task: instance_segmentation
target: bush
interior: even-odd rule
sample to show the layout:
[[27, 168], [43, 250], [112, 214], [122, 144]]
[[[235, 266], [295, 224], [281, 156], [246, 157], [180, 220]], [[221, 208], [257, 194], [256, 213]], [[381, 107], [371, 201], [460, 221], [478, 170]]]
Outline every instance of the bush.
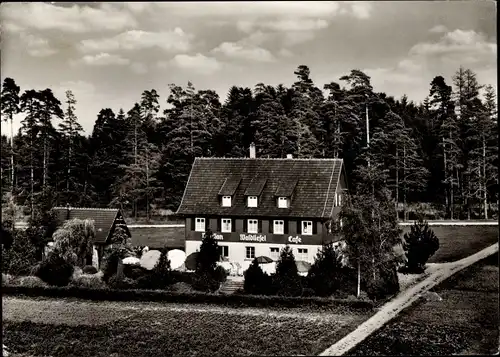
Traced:
[[173, 283], [178, 283], [180, 282], [185, 283], [189, 285], [192, 285], [194, 280], [195, 274], [191, 272], [172, 271], [171, 274]]
[[302, 286], [300, 277], [298, 274], [294, 256], [291, 248], [287, 245], [281, 252], [276, 268], [276, 272], [273, 277], [272, 281], [278, 295], [289, 296], [300, 296], [302, 292]]
[[6, 295], [21, 295], [33, 297], [38, 296], [44, 296], [56, 298], [62, 298], [73, 297], [98, 301], [141, 301], [171, 303], [194, 303], [217, 304], [228, 306], [275, 307], [294, 308], [301, 306], [327, 307], [330, 312], [334, 308], [339, 308], [344, 314], [346, 310], [361, 309], [367, 311], [371, 311], [374, 305], [371, 301], [360, 301], [337, 300], [313, 297], [256, 296], [257, 295], [244, 295], [232, 294], [228, 295], [220, 294], [188, 293], [187, 294], [156, 290], [122, 290], [100, 289], [79, 288], [71, 286], [69, 287], [37, 287], [32, 288], [15, 286], [5, 286], [2, 292]]
[[214, 272], [214, 279], [220, 283], [224, 283], [227, 279], [228, 274], [226, 270], [222, 267], [221, 266], [217, 266]]
[[266, 295], [270, 293], [270, 288], [271, 280], [269, 276], [262, 270], [255, 258], [249, 268], [245, 271], [244, 276], [244, 292], [248, 294], [261, 295]]
[[25, 276], [30, 274], [31, 269], [37, 262], [37, 249], [28, 238], [25, 231], [19, 230], [15, 230], [14, 232], [10, 232], [12, 239], [9, 249], [7, 247], [3, 247], [1, 264], [3, 273], [7, 273], [16, 276]]
[[123, 272], [126, 277], [131, 279], [136, 280], [150, 273], [150, 271], [143, 267], [138, 265], [125, 264], [124, 267]]
[[178, 293], [185, 293], [185, 294], [194, 292], [194, 290], [190, 285], [183, 282], [177, 282], [179, 283], [174, 283], [174, 284], [170, 286], [169, 291], [175, 292]]
[[366, 287], [365, 289], [367, 294], [370, 299], [376, 301], [393, 295], [399, 292], [399, 284], [396, 267], [388, 265], [379, 269], [379, 271], [375, 279], [368, 280], [366, 283]]
[[122, 290], [120, 289], [133, 289], [137, 287], [137, 285], [135, 281], [131, 279], [125, 277], [119, 280], [116, 274], [109, 278], [107, 285], [111, 288], [114, 289]]
[[220, 282], [215, 279], [214, 274], [215, 273], [198, 273], [194, 275], [192, 286], [195, 290], [205, 292], [214, 292], [219, 289], [220, 285]]
[[102, 289], [106, 288], [106, 284], [104, 283], [100, 277], [95, 274], [82, 274], [77, 278], [71, 281], [70, 284], [72, 286], [83, 288]]
[[151, 272], [151, 278], [150, 282], [152, 283], [152, 289], [164, 289], [168, 287], [168, 286], [172, 284], [172, 280], [170, 262], [167, 257], [167, 249], [162, 249], [160, 257], [158, 261], [155, 265]]
[[5, 285], [10, 284], [12, 282], [13, 278], [10, 274], [6, 274], [2, 273], [2, 286]]
[[310, 297], [315, 296], [315, 291], [313, 289], [309, 288], [303, 288], [301, 296], [304, 297]]
[[413, 224], [409, 233], [405, 233], [404, 236], [403, 248], [406, 254], [407, 260], [406, 265], [403, 270], [404, 271], [410, 273], [422, 273], [425, 269], [425, 265], [430, 257], [439, 249], [439, 240], [433, 231], [429, 227], [427, 222], [426, 222], [420, 217], [418, 221]]
[[48, 285], [44, 282], [39, 278], [35, 276], [24, 276], [19, 279], [19, 285], [23, 287], [45, 287]]
[[121, 259], [121, 254], [122, 252], [118, 250], [111, 250], [108, 254], [103, 260], [102, 273], [103, 271], [103, 280], [107, 283], [110, 278], [115, 274], [116, 276], [119, 259]]
[[348, 278], [348, 269], [343, 266], [342, 261], [342, 257], [336, 250], [333, 244], [324, 244], [322, 248], [317, 255], [314, 263], [308, 273], [307, 278], [308, 286], [315, 291], [316, 296], [329, 296], [336, 292]]
[[74, 267], [57, 254], [51, 252], [48, 257], [41, 263], [37, 276], [45, 282], [50, 285], [59, 286], [64, 286], [68, 285], [70, 281], [74, 271]]
[[90, 265], [87, 265], [83, 267], [83, 273], [86, 274], [95, 274], [99, 271], [95, 267]]

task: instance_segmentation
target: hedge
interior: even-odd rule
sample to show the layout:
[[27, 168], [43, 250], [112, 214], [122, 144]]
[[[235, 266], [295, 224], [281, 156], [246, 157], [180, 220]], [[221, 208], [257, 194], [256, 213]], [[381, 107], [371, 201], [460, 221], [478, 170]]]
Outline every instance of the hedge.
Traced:
[[143, 290], [135, 289], [127, 290], [105, 289], [97, 289], [71, 286], [65, 287], [27, 287], [7, 285], [2, 287], [2, 291], [4, 295], [22, 295], [32, 297], [37, 297], [41, 296], [57, 298], [75, 298], [99, 301], [142, 301], [157, 302], [180, 303], [200, 303], [226, 305], [244, 307], [299, 307], [306, 306], [329, 307], [343, 307], [353, 309], [372, 309], [375, 305], [369, 301], [365, 301], [341, 299], [333, 299], [314, 297], [295, 297], [273, 296], [244, 295], [238, 294], [226, 295], [222, 295], [210, 293], [180, 293], [158, 290]]

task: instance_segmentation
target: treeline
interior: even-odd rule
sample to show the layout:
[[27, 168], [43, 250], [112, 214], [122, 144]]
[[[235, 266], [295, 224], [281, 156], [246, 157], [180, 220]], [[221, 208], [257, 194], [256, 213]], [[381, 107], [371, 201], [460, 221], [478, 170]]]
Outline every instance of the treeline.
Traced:
[[[162, 208], [175, 210], [180, 202], [194, 158], [198, 156], [246, 157], [251, 141], [256, 143], [258, 157], [283, 158], [290, 153], [295, 157], [344, 158], [350, 187], [355, 187], [369, 175], [372, 187], [388, 187], [405, 212], [409, 203], [422, 202], [430, 203], [448, 219], [491, 218], [493, 206], [498, 210], [498, 157], [496, 95], [492, 86], [481, 86], [472, 70], [459, 68], [453, 77], [453, 87], [440, 75], [430, 81], [429, 94], [422, 103], [414, 103], [405, 96], [398, 100], [384, 93], [375, 92], [367, 75], [357, 69], [320, 89], [311, 80], [309, 67], [302, 65], [295, 70], [296, 81], [291, 87], [257, 84], [254, 89], [232, 86], [223, 104], [214, 90], [197, 90], [191, 82], [185, 87], [171, 84], [167, 102], [170, 108], [160, 113], [160, 98], [155, 89], [146, 90], [128, 111], [105, 108], [99, 112], [91, 135], [85, 136], [75, 114], [77, 101], [70, 90], [62, 101], [49, 90], [20, 89], [12, 78], [5, 78], [2, 87], [2, 119], [10, 123], [23, 117], [20, 130], [9, 137], [2, 133], [1, 177], [4, 202], [9, 196], [18, 204], [31, 208], [43, 201], [46, 206], [61, 205], [103, 207], [112, 206], [132, 211], [132, 216], [144, 211], [149, 218], [152, 209]], [[56, 128], [52, 122], [58, 117], [62, 123]], [[367, 119], [369, 123], [369, 137], [366, 128]]]

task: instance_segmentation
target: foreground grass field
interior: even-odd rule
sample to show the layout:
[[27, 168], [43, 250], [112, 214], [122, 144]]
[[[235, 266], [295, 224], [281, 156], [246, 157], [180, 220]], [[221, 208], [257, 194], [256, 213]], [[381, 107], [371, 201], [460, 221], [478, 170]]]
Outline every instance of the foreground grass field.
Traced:
[[404, 311], [395, 319], [350, 351], [347, 355], [440, 355], [463, 354], [490, 354], [498, 352], [499, 333], [498, 329], [499, 317], [499, 290], [498, 267], [498, 253], [456, 274], [433, 289], [444, 300], [440, 301], [429, 301], [421, 300], [411, 307]]
[[279, 309], [226, 308], [221, 306], [135, 303], [131, 304], [106, 302], [96, 303], [75, 300], [57, 301], [46, 299], [33, 300], [7, 297], [3, 302], [3, 342], [11, 351], [33, 355], [70, 356], [154, 356], [174, 355], [178, 356], [211, 355], [223, 356], [238, 355], [311, 355], [319, 353], [354, 329], [360, 323], [372, 315], [374, 311], [366, 311], [291, 309]]
[[[436, 253], [429, 259], [429, 263], [436, 263], [451, 262], [462, 259], [479, 251], [497, 242], [498, 242], [498, 225], [485, 225], [479, 226], [476, 225], [472, 226], [430, 226], [440, 241], [440, 247]], [[410, 232], [410, 226], [403, 226], [403, 232]]]

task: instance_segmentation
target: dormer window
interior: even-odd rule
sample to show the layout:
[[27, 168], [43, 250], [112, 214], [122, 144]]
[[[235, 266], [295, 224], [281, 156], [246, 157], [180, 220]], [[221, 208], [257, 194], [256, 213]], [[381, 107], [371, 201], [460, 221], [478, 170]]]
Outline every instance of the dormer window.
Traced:
[[222, 206], [225, 207], [231, 207], [231, 196], [222, 196]]
[[288, 208], [288, 203], [289, 205], [288, 199], [287, 197], [278, 197], [278, 208]]
[[258, 205], [258, 200], [257, 196], [248, 196], [247, 202], [247, 206], [250, 207], [257, 207]]

